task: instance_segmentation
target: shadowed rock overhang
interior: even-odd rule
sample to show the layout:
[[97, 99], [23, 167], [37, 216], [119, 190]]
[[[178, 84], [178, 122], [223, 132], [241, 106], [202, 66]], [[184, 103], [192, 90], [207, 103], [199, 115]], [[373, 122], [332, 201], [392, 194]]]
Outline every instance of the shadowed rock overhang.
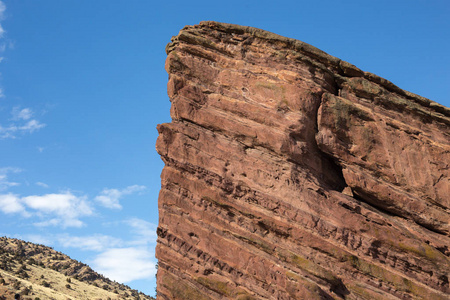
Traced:
[[449, 209], [450, 205], [450, 109], [399, 88], [387, 80], [363, 71], [308, 44], [255, 28], [214, 22], [203, 22], [198, 25], [184, 27], [167, 47], [166, 69], [169, 74], [168, 92], [172, 105], [171, 109], [172, 123], [158, 125], [157, 150], [166, 164], [161, 175], [162, 185], [159, 198], [160, 215], [156, 253], [159, 263], [157, 285], [158, 299], [449, 299], [450, 243]]

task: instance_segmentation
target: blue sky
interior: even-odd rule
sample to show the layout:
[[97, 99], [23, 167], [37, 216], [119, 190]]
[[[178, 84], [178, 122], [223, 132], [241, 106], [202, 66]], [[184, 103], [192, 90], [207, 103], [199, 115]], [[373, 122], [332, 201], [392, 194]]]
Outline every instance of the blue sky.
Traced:
[[309, 43], [360, 68], [388, 79], [403, 88], [450, 107], [450, 2], [446, 0], [370, 1], [198, 1], [94, 0], [2, 0], [0, 9], [0, 234], [45, 244], [87, 263], [101, 273], [151, 295], [155, 289], [155, 231], [158, 220], [157, 201], [163, 164], [155, 150], [158, 123], [169, 122], [169, 102], [166, 91], [167, 75], [164, 69], [165, 46], [183, 26], [196, 24], [205, 19], [257, 27]]

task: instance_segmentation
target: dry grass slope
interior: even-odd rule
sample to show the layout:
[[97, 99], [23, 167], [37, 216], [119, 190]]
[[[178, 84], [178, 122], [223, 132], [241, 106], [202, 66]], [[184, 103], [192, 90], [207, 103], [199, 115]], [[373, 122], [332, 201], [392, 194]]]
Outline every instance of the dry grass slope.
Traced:
[[90, 267], [48, 247], [10, 238], [0, 237], [0, 300], [16, 299], [20, 295], [19, 299], [36, 300], [52, 299], [57, 300], [80, 299], [112, 300], [131, 299], [149, 300], [154, 299], [127, 286], [111, 280], [93, 271]]

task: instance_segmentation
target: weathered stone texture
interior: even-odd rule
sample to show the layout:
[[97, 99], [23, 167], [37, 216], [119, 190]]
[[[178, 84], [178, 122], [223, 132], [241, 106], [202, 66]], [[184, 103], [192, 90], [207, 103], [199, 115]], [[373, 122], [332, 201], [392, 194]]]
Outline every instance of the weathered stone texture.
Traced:
[[450, 203], [450, 110], [434, 102], [400, 89], [388, 81], [329, 55], [307, 44], [253, 28], [213, 22], [203, 22], [198, 25], [185, 27], [167, 47], [166, 69], [169, 74], [168, 92], [172, 103], [172, 123], [158, 125], [157, 150], [165, 163], [159, 200], [160, 215], [156, 253], [159, 263], [157, 281], [158, 299], [449, 299], [450, 243], [449, 211]]

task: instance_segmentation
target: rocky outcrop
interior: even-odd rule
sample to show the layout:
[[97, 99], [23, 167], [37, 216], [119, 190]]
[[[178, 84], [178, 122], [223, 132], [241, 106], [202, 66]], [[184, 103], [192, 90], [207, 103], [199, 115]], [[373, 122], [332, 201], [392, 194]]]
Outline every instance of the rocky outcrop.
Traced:
[[159, 198], [160, 215], [156, 253], [159, 263], [157, 278], [158, 299], [449, 299], [450, 243], [449, 211], [450, 203], [450, 110], [434, 102], [403, 90], [386, 80], [327, 54], [305, 43], [253, 28], [213, 22], [203, 22], [198, 25], [184, 27], [167, 47], [166, 69], [169, 74], [168, 92], [172, 105], [171, 109], [172, 123], [158, 125], [157, 150], [166, 165], [161, 173], [162, 186]]

